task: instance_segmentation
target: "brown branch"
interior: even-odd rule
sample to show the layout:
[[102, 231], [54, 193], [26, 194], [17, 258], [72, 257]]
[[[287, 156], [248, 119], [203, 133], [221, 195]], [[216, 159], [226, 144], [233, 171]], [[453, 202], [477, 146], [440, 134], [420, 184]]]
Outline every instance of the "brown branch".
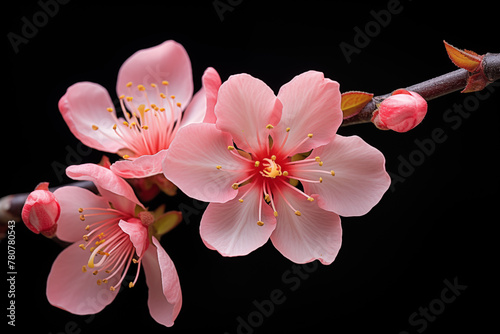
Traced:
[[[421, 95], [427, 101], [440, 97], [465, 88], [469, 77], [469, 72], [464, 69], [459, 69], [434, 78], [405, 88], [406, 90], [413, 91]], [[345, 119], [341, 126], [345, 126], [357, 124], [367, 123], [371, 122], [373, 112], [377, 109], [376, 105], [380, 103], [392, 93], [388, 93], [384, 95], [376, 96], [355, 116]], [[486, 53], [483, 59], [483, 70], [486, 77], [490, 83], [500, 79], [500, 54], [496, 53]]]

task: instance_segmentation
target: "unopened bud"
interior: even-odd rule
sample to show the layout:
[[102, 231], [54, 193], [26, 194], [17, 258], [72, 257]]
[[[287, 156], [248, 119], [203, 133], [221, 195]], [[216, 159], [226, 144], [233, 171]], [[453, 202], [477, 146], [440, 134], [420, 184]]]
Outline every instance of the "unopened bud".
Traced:
[[373, 114], [372, 121], [379, 129], [386, 130], [392, 130], [400, 133], [409, 131], [418, 125], [422, 121], [426, 114], [427, 110], [427, 102], [417, 93], [409, 91], [403, 89], [399, 89], [392, 93], [392, 95], [381, 102], [377, 109]]
[[48, 183], [44, 182], [37, 186], [35, 190], [28, 195], [22, 210], [22, 219], [27, 227], [33, 232], [37, 234], [41, 233], [47, 237], [54, 237], [57, 227], [57, 222], [61, 211], [60, 206], [55, 196], [48, 189]]

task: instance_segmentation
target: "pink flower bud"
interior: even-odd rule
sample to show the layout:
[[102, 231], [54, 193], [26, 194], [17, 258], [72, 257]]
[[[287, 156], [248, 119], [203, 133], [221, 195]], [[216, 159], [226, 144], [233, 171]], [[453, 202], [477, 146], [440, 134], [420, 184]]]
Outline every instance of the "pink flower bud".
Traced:
[[409, 131], [418, 125], [422, 121], [426, 114], [427, 110], [427, 102], [417, 93], [401, 89], [400, 89], [393, 92], [391, 96], [387, 98], [380, 104], [378, 108], [373, 114], [372, 121], [379, 129], [386, 130], [390, 129], [400, 133]]
[[38, 185], [34, 191], [30, 193], [26, 200], [22, 210], [22, 218], [26, 226], [33, 232], [37, 234], [41, 233], [47, 237], [51, 237], [54, 236], [57, 228], [57, 221], [60, 215], [60, 206], [55, 196], [48, 189], [48, 183], [45, 182]]

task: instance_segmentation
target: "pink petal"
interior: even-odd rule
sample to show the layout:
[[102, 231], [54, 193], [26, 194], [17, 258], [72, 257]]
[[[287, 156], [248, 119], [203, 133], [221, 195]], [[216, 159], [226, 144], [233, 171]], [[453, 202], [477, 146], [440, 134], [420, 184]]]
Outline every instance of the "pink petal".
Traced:
[[[233, 145], [232, 138], [228, 133], [218, 130], [214, 124], [200, 123], [189, 125], [180, 129], [167, 152], [163, 165], [163, 169], [165, 176], [190, 197], [209, 202], [225, 202], [235, 197], [238, 193], [231, 186], [235, 183], [245, 178], [249, 173], [245, 170], [254, 164], [250, 161], [246, 162], [241, 156], [235, 156], [236, 152], [228, 151], [228, 146]], [[221, 169], [216, 168], [221, 165]]]
[[218, 91], [221, 85], [221, 80], [219, 75], [214, 68], [210, 67], [206, 69], [202, 78], [203, 86], [206, 92], [206, 113], [205, 118], [202, 122], [209, 123], [216, 123], [216, 118], [214, 111], [218, 96]]
[[91, 271], [82, 272], [82, 267], [87, 264], [90, 253], [79, 248], [78, 243], [75, 243], [63, 250], [56, 259], [52, 266], [51, 272], [48, 277], [46, 291], [48, 300], [52, 305], [77, 315], [94, 314], [100, 312], [103, 308], [112, 302], [118, 293], [119, 288], [114, 291], [110, 291], [110, 287], [116, 284], [119, 278], [115, 276], [109, 279], [108, 283], [97, 284], [98, 279], [104, 279], [108, 274], [103, 271], [93, 275]]
[[228, 132], [233, 136], [234, 141], [238, 147], [248, 152], [262, 148], [268, 145], [268, 139], [269, 131], [266, 127], [268, 124], [277, 125], [281, 117], [281, 103], [276, 97], [271, 89], [262, 81], [247, 74], [240, 74], [232, 76], [220, 86], [217, 103], [215, 107], [215, 114], [217, 118], [216, 124], [218, 129]]
[[193, 123], [199, 123], [203, 122], [208, 123], [215, 123], [215, 118], [214, 109], [217, 99], [218, 90], [221, 84], [221, 81], [219, 76], [215, 69], [210, 67], [206, 69], [202, 78], [202, 87], [194, 96], [188, 107], [184, 113], [181, 123], [181, 127]]
[[139, 219], [135, 218], [130, 218], [128, 221], [122, 220], [118, 223], [119, 227], [127, 234], [129, 235], [130, 239], [136, 250], [137, 256], [141, 257], [147, 249], [149, 244], [148, 231], [147, 227], [144, 226]]
[[145, 253], [142, 261], [147, 283], [149, 289], [148, 300], [148, 306], [152, 317], [159, 323], [166, 326], [171, 327], [180, 311], [182, 304], [182, 294], [178, 275], [174, 264], [157, 239], [152, 236], [152, 243]]
[[[342, 121], [342, 113], [340, 105], [341, 101], [341, 96], [338, 83], [329, 79], [325, 79], [323, 73], [314, 71], [309, 71], [295, 77], [289, 82], [281, 87], [278, 96], [283, 105], [281, 121], [275, 130], [272, 135], [275, 143], [283, 143], [285, 137], [287, 133], [285, 129], [290, 128], [286, 142], [282, 150], [286, 154], [291, 156], [297, 153], [302, 153], [310, 151], [313, 148], [326, 144], [331, 141]], [[308, 134], [313, 134], [312, 138], [308, 139]]]
[[59, 239], [69, 242], [74, 242], [81, 241], [83, 236], [89, 232], [85, 230], [86, 226], [99, 221], [102, 220], [102, 216], [92, 216], [86, 217], [85, 221], [81, 221], [80, 218], [81, 213], [79, 211], [80, 208], [109, 208], [109, 205], [106, 199], [101, 196], [96, 195], [87, 189], [73, 186], [66, 186], [57, 189], [53, 192], [61, 206], [61, 212], [58, 224], [58, 228], [56, 234]]
[[180, 126], [184, 126], [193, 123], [201, 123], [205, 117], [206, 107], [206, 93], [203, 87], [193, 96], [193, 98], [184, 112], [182, 118]]
[[[157, 85], [161, 92], [166, 92], [163, 90], [167, 87], [166, 96], [175, 95], [175, 102], [180, 102], [183, 108], [187, 106], [191, 99], [193, 94], [193, 85], [191, 63], [188, 54], [182, 45], [172, 40], [169, 40], [159, 45], [138, 51], [126, 60], [119, 70], [116, 89], [118, 96], [124, 95], [133, 97], [133, 101], [136, 106], [143, 104], [147, 106], [151, 103], [161, 105], [161, 99], [157, 93], [156, 89], [151, 86], [152, 82]], [[143, 85], [148, 96], [148, 101], [144, 96], [144, 92], [138, 90], [137, 85]], [[126, 86], [128, 82], [132, 82], [132, 86], [129, 90]], [[162, 81], [168, 81], [168, 87], [162, 85]]]
[[[120, 149], [127, 146], [122, 139], [118, 137], [113, 129], [113, 125], [116, 123], [115, 112], [110, 113], [107, 109], [113, 107], [113, 103], [106, 89], [98, 84], [87, 82], [80, 82], [68, 87], [66, 94], [59, 100], [59, 109], [64, 119], [72, 133], [84, 144], [92, 148], [107, 152], [115, 153]], [[97, 126], [97, 130], [93, 129]]]
[[[389, 187], [391, 180], [385, 169], [385, 159], [382, 153], [362, 140], [359, 136], [344, 137], [337, 134], [332, 142], [313, 151], [310, 156], [319, 156], [323, 162], [322, 169], [327, 171], [334, 170], [335, 176], [312, 172], [298, 172], [293, 175], [317, 180], [320, 176], [324, 179], [322, 183], [303, 183], [305, 192], [319, 194], [318, 205], [325, 210], [331, 211], [343, 216], [358, 216], [366, 214], [370, 209], [378, 203]], [[298, 170], [311, 168], [299, 166]]]
[[138, 205], [144, 208], [137, 198], [132, 188], [126, 181], [118, 176], [111, 170], [98, 165], [88, 163], [86, 164], [69, 166], [66, 170], [66, 174], [71, 178], [75, 180], [83, 180], [92, 181], [98, 189], [100, 194], [108, 201], [112, 203], [114, 208], [125, 213], [133, 215], [135, 210], [135, 206]]
[[117, 175], [123, 178], [128, 178], [132, 179], [137, 178], [143, 178], [162, 173], [161, 164], [166, 154], [166, 150], [162, 150], [157, 153], [153, 155], [143, 155], [133, 160], [123, 160], [117, 161], [111, 165], [110, 169]]
[[317, 205], [316, 201], [311, 202], [287, 187], [282, 190], [284, 196], [296, 210], [300, 211], [301, 215], [297, 216], [291, 208], [286, 203], [282, 196], [275, 196], [274, 200], [278, 214], [276, 228], [271, 237], [274, 246], [287, 258], [296, 263], [306, 263], [318, 259], [324, 264], [331, 264], [335, 259], [341, 246], [342, 232], [340, 217], [336, 214], [322, 209]]
[[[200, 226], [200, 234], [205, 244], [211, 249], [215, 249], [224, 256], [235, 256], [246, 255], [265, 244], [268, 240], [276, 225], [276, 219], [274, 216], [272, 208], [264, 201], [261, 190], [257, 185], [244, 197], [243, 202], [239, 203], [239, 199], [245, 193], [252, 184], [240, 188], [237, 198], [225, 203], [210, 203], [203, 215]], [[261, 217], [259, 217], [259, 205], [261, 205], [262, 211]], [[262, 227], [257, 224], [259, 220], [265, 224]]]

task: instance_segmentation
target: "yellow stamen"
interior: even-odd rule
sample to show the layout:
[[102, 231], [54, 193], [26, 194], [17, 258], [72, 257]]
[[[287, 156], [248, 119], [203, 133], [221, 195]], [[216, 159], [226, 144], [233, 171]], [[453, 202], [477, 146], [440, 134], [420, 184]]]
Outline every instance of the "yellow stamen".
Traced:
[[269, 124], [265, 127], [268, 129], [272, 129], [275, 127], [273, 125]]
[[126, 85], [126, 87], [131, 87], [132, 86], [132, 82], [128, 82]]
[[113, 112], [113, 109], [109, 107], [107, 109], [108, 112]]
[[221, 165], [217, 165], [216, 167], [219, 171], [222, 167]]
[[257, 167], [261, 166], [260, 165], [260, 161], [255, 161], [255, 162], [254, 166]]
[[134, 286], [133, 282], [130, 282], [129, 284], [129, 288], [133, 288]]
[[129, 155], [125, 154], [124, 156], [123, 154], [123, 159], [128, 159], [131, 157]]
[[79, 217], [81, 221], [85, 221], [85, 217], [82, 213], [82, 215], [79, 216], [81, 217]]
[[166, 85], [164, 86], [169, 85], [169, 82], [165, 80], [166, 81], [162, 81], [162, 85]]
[[137, 87], [139, 91], [145, 91], [145, 87], [142, 85], [138, 85]]
[[236, 190], [240, 187], [239, 186], [237, 183], [234, 183], [232, 186], [233, 189]]
[[82, 272], [86, 272], [87, 270], [86, 266], [84, 266], [86, 265], [82, 266]]
[[301, 212], [297, 210], [296, 212], [295, 210], [295, 214], [298, 216], [301, 216]]
[[100, 128], [96, 125], [92, 125], [92, 129], [95, 131], [99, 129]]
[[234, 150], [235, 149], [234, 146], [228, 146], [228, 150]]
[[265, 224], [261, 221], [258, 221], [257, 224], [258, 226], [262, 226]]

